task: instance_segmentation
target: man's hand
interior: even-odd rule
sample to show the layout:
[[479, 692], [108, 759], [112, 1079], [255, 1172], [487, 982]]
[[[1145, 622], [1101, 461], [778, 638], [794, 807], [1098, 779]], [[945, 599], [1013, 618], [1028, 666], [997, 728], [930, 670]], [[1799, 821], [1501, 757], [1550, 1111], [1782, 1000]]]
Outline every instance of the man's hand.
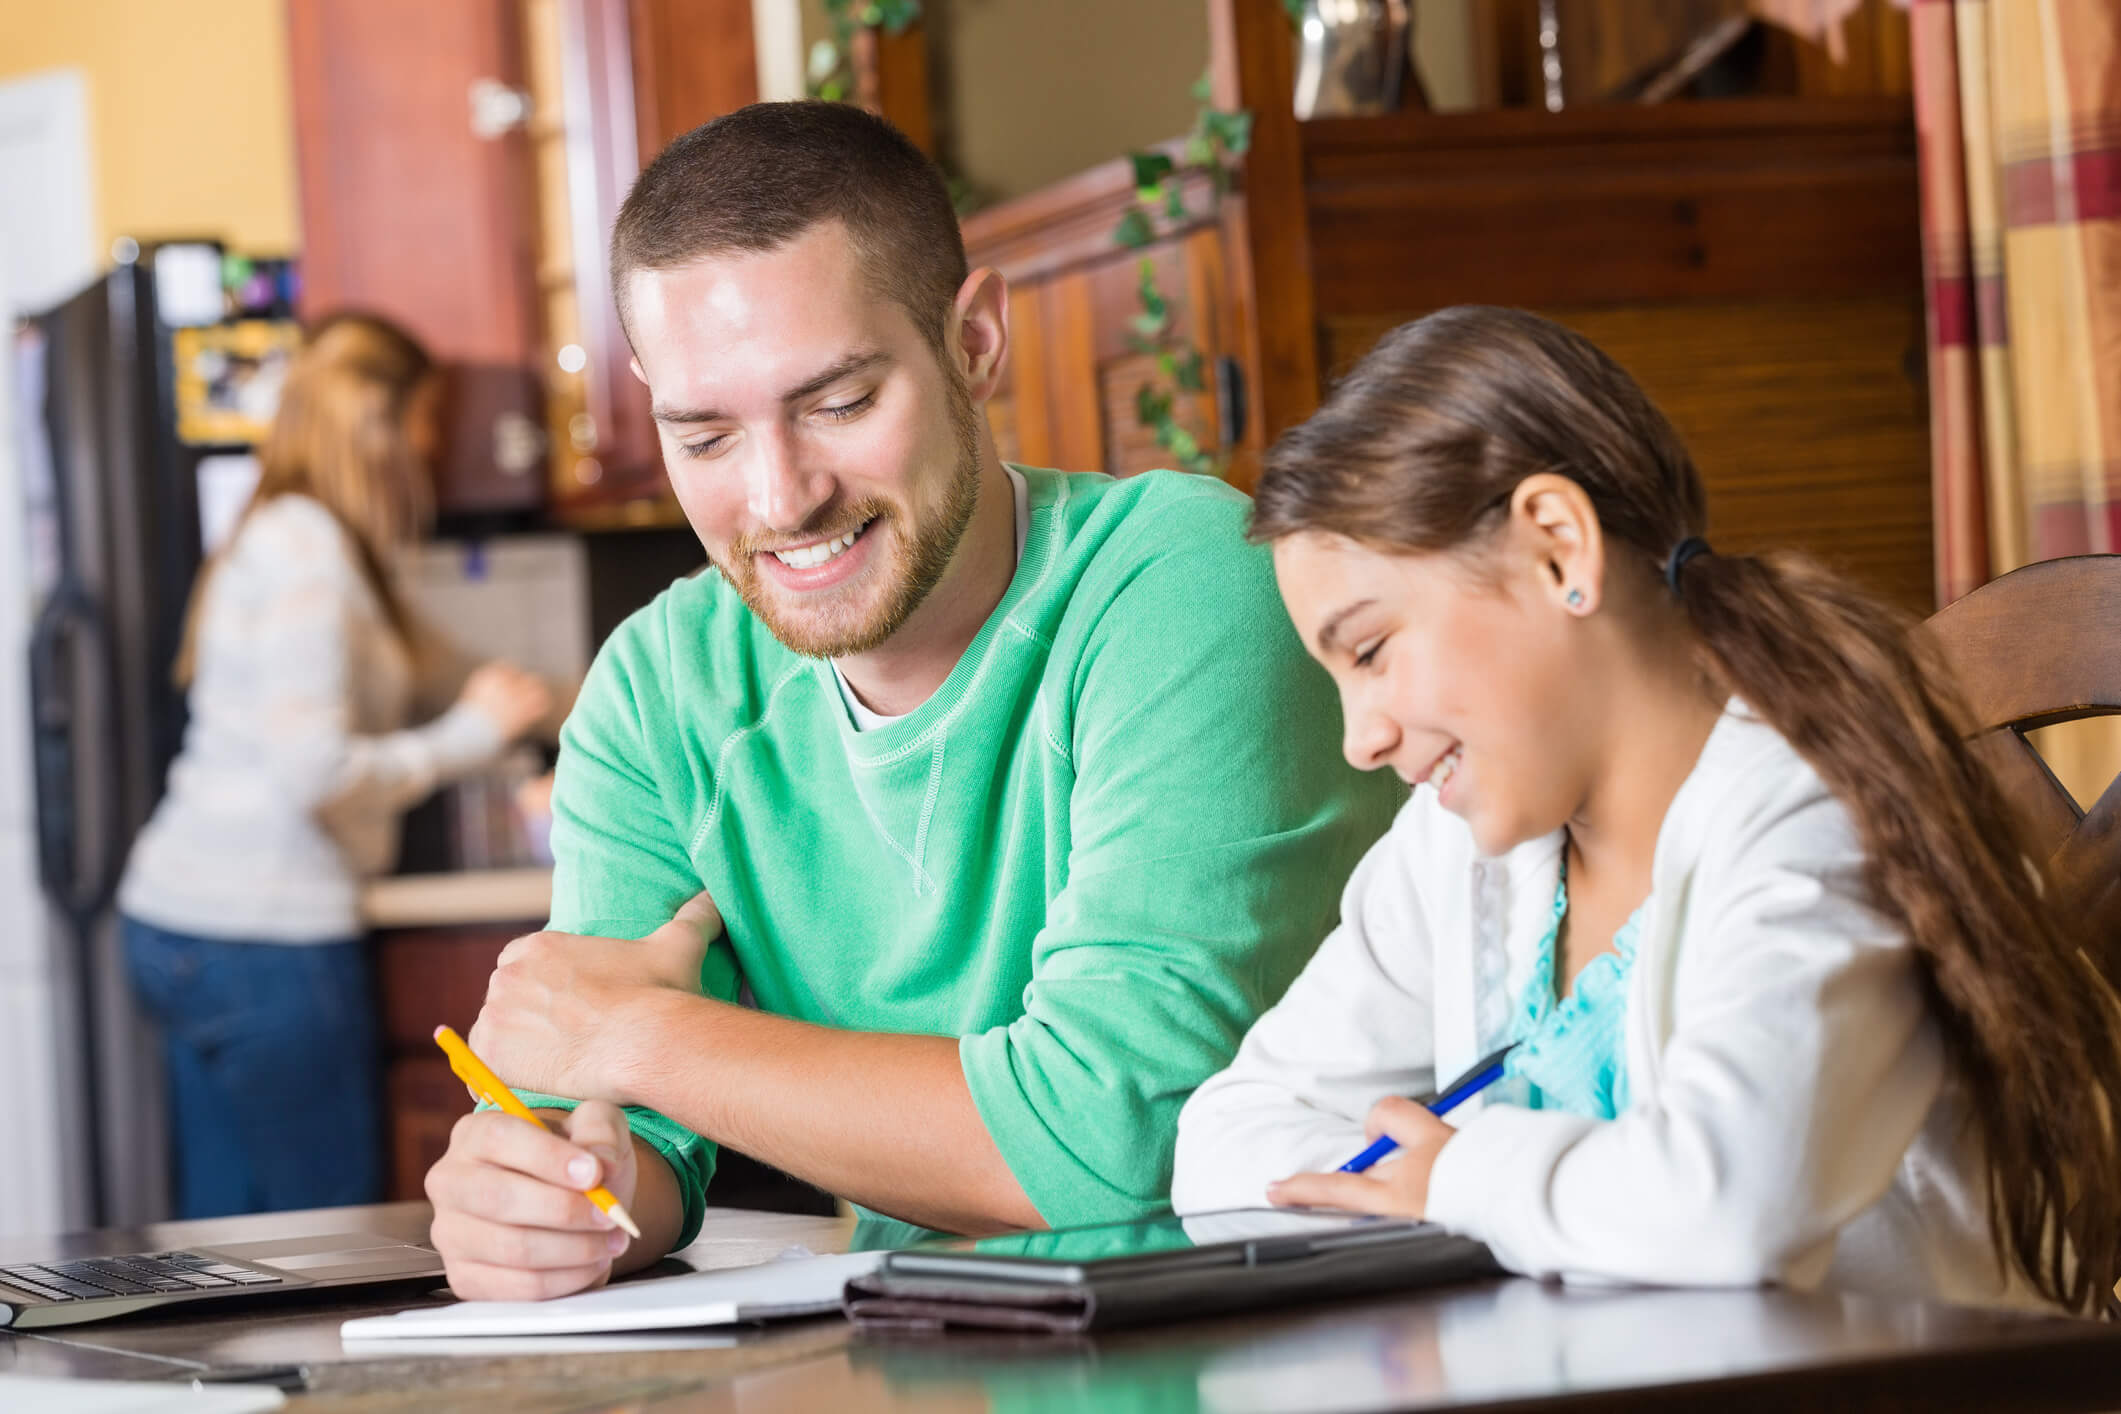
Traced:
[[724, 925], [710, 897], [704, 891], [686, 904], [671, 922], [637, 942], [541, 931], [512, 941], [503, 951], [489, 983], [485, 1004], [467, 1039], [471, 1047], [511, 1086], [579, 1099], [596, 1099], [618, 1104], [638, 1103], [630, 1079], [655, 1058], [637, 1054], [640, 1045], [652, 1043], [651, 1028], [640, 1024], [639, 1003], [671, 991], [698, 995], [705, 952]]
[[1365, 1173], [1304, 1173], [1268, 1186], [1267, 1195], [1275, 1205], [1328, 1207], [1364, 1213], [1424, 1217], [1430, 1177], [1438, 1155], [1456, 1132], [1420, 1103], [1396, 1095], [1377, 1102], [1368, 1115], [1366, 1131], [1371, 1141], [1389, 1134], [1401, 1147]]
[[590, 1101], [572, 1112], [541, 1111], [553, 1134], [499, 1111], [476, 1111], [457, 1122], [447, 1154], [428, 1173], [425, 1188], [435, 1210], [429, 1239], [443, 1257], [451, 1289], [466, 1300], [540, 1300], [600, 1286], [610, 1277], [613, 1261], [626, 1250], [629, 1239], [582, 1191], [601, 1182], [629, 1210], [636, 1198], [637, 1170], [633, 1145], [623, 1113], [612, 1105]]

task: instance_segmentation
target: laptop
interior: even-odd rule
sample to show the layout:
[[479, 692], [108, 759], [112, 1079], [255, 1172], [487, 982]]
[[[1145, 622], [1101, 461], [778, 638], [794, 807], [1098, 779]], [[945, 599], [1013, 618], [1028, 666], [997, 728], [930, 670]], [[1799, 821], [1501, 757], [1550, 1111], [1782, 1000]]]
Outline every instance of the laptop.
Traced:
[[399, 1238], [369, 1233], [340, 1234], [244, 1242], [129, 1255], [83, 1257], [36, 1263], [0, 1264], [0, 1328], [33, 1329], [95, 1321], [142, 1312], [210, 1302], [278, 1297], [290, 1293], [398, 1282], [431, 1281], [443, 1275], [443, 1262], [434, 1250]]

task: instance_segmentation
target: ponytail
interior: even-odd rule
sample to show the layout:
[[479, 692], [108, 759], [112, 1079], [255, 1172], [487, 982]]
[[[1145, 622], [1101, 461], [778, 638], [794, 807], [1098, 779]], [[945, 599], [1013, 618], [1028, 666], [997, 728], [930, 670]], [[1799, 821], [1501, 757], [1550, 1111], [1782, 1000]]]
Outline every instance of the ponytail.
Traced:
[[1872, 903], [1906, 929], [1927, 1003], [1981, 1128], [1991, 1226], [1999, 1260], [2018, 1269], [2045, 1298], [2086, 1311], [2121, 1277], [2121, 1006], [2087, 960], [2075, 927], [2046, 902], [2002, 789], [1968, 744], [1972, 715], [1909, 619], [1801, 556], [1728, 557], [1707, 552], [1705, 490], [1677, 432], [1625, 371], [1579, 335], [1523, 311], [1459, 306], [1388, 333], [1310, 420], [1285, 434], [1270, 452], [1256, 497], [1251, 535], [1262, 542], [1309, 530], [1333, 534], [1394, 554], [1473, 547], [1503, 520], [1517, 483], [1544, 471], [1570, 476], [1590, 496], [1616, 568], [1631, 562], [1678, 594], [1706, 674], [1790, 742], [1849, 812], [1863, 848]]
[[1929, 1007], [1982, 1125], [1991, 1226], [2000, 1259], [2015, 1264], [2044, 1296], [2083, 1311], [2121, 1275], [2121, 1207], [2108, 1194], [2121, 1173], [2112, 1105], [2121, 1073], [2121, 1013], [2064, 923], [2044, 903], [2003, 791], [1967, 743], [1970, 715], [1909, 620], [1801, 557], [1722, 557], [1697, 556], [1675, 579], [1710, 675], [1792, 744], [1851, 813], [1866, 854], [1866, 883], [1876, 907], [1905, 924]]

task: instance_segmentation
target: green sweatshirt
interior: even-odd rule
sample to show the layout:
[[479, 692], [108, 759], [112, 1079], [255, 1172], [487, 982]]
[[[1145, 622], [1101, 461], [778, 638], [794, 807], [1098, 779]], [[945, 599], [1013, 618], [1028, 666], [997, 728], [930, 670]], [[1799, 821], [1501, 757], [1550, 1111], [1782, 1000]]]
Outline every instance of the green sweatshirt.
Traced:
[[[645, 936], [705, 886], [727, 923], [702, 972], [706, 992], [730, 1000], [746, 987], [762, 1010], [844, 1029], [955, 1036], [969, 1090], [997, 1146], [1040, 1215], [1055, 1227], [1129, 1218], [1165, 1208], [1177, 1113], [1194, 1086], [1226, 1065], [1253, 1019], [1279, 997], [1334, 922], [1340, 887], [1405, 796], [1388, 774], [1358, 776], [1339, 756], [1339, 717], [1328, 678], [1304, 656], [1278, 600], [1267, 554], [1242, 542], [1245, 497], [1216, 481], [1159, 471], [1127, 480], [1026, 469], [1029, 525], [1019, 566], [1004, 597], [942, 688], [909, 716], [857, 732], [828, 663], [788, 651], [712, 572], [676, 584], [620, 627], [602, 649], [563, 734], [555, 795], [553, 930], [621, 938]], [[663, 1116], [636, 1109], [631, 1122], [673, 1165], [684, 1201], [683, 1243], [699, 1228], [714, 1146]]]

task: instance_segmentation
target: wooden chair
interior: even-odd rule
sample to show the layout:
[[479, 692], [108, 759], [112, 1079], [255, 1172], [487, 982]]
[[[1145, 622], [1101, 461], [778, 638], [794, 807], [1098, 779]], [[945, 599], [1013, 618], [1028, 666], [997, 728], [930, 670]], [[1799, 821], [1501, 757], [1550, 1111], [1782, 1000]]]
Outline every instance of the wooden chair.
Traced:
[[1993, 769], [2046, 862], [2050, 883], [2067, 909], [2083, 912], [2106, 945], [2092, 960], [2109, 979], [2121, 984], [2121, 776], [2108, 786], [2089, 811], [2083, 811], [2024, 736], [2036, 728], [2103, 715], [2121, 715], [2121, 555], [2091, 555], [2038, 562], [2001, 577], [1943, 609], [1925, 624], [1966, 693], [1981, 729], [1975, 745]]

